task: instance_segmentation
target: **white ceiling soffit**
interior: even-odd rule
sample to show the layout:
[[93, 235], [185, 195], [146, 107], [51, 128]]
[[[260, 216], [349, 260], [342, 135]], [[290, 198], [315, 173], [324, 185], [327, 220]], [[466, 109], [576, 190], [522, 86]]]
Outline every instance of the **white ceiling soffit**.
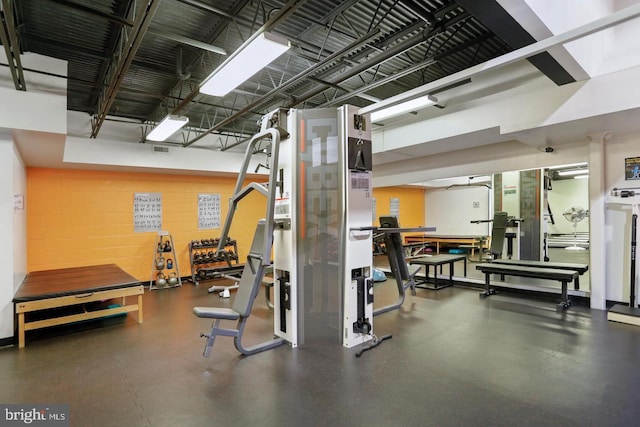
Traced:
[[[543, 52], [547, 52], [551, 48], [583, 39], [591, 35], [598, 35], [605, 29], [620, 26], [625, 23], [637, 24], [640, 13], [640, 3], [636, 2], [632, 5], [597, 19], [537, 42], [485, 62], [455, 73], [440, 79], [415, 88], [403, 93], [359, 109], [358, 114], [364, 114], [390, 107], [426, 94], [433, 94], [442, 89], [475, 77], [486, 72], [502, 68]], [[630, 67], [626, 66], [622, 68], [618, 68], [618, 70]]]
[[[570, 72], [576, 80], [582, 80], [640, 65], [640, 26], [637, 19], [632, 21], [622, 23], [571, 42], [556, 46], [549, 50], [553, 57]], [[526, 30], [537, 40], [542, 40], [554, 35], [558, 35], [638, 4], [639, 0], [564, 0], [560, 1], [544, 0], [498, 0], [499, 4]]]

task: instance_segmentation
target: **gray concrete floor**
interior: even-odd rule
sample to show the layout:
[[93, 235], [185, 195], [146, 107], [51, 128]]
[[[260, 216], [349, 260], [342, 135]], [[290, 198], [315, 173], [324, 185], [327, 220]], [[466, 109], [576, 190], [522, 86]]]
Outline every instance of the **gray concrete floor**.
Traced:
[[[137, 324], [135, 314], [69, 327], [29, 332], [26, 349], [0, 348], [0, 403], [70, 403], [72, 426], [514, 426], [637, 426], [640, 413], [638, 402], [640, 328], [606, 321], [606, 313], [575, 305], [567, 313], [557, 314], [552, 302], [501, 293], [480, 301], [477, 289], [460, 286], [434, 291], [418, 289], [416, 296], [409, 296], [401, 309], [374, 317], [374, 330], [378, 335], [393, 334], [393, 338], [356, 359], [356, 349], [345, 349], [337, 345], [290, 348], [285, 346], [249, 357], [239, 356], [229, 338], [219, 337], [209, 358], [202, 357], [204, 342], [198, 335], [209, 328], [210, 322], [194, 317], [190, 309], [196, 305], [229, 306], [232, 302], [207, 293], [208, 282], [203, 285], [145, 292], [145, 323]], [[245, 334], [247, 346], [271, 337], [272, 316], [261, 293], [257, 300]], [[395, 299], [395, 284], [389, 280], [375, 284], [376, 307]]]

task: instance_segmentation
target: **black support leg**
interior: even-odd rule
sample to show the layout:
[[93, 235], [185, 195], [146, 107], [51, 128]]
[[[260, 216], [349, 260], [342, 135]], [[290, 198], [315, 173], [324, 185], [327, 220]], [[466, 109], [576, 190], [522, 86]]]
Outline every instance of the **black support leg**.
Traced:
[[486, 272], [488, 273], [485, 273], [485, 290], [479, 294], [480, 298], [484, 298], [489, 296], [495, 294], [495, 290], [490, 287], [490, 273]]
[[564, 281], [563, 283], [562, 281], [562, 299], [560, 303], [556, 305], [556, 312], [560, 313], [561, 312], [569, 308], [571, 304], [571, 302], [568, 297], [568, 282]]

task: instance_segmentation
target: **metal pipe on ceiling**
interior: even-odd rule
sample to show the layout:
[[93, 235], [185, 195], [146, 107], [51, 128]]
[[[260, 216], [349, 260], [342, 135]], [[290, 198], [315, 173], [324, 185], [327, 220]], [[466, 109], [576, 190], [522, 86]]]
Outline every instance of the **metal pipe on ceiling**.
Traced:
[[99, 99], [98, 112], [92, 121], [92, 129], [91, 138], [96, 138], [99, 131], [110, 108], [114, 101], [123, 79], [141, 43], [145, 33], [161, 1], [162, 0], [147, 0], [148, 2], [145, 8], [137, 15], [131, 35], [127, 39], [123, 49], [122, 54], [118, 56], [118, 61], [111, 64], [114, 68], [110, 70], [109, 84], [106, 90], [102, 91]]
[[224, 48], [216, 46], [193, 39], [186, 37], [173, 33], [165, 31], [157, 31], [152, 29], [148, 29], [147, 33], [160, 37], [168, 39], [176, 42], [194, 47], [222, 55], [227, 55], [227, 52]]

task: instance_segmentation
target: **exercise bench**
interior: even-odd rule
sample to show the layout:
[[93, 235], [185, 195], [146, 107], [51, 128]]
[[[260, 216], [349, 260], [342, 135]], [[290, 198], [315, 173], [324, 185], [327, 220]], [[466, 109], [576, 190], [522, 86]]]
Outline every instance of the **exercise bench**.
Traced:
[[[283, 344], [284, 340], [280, 338], [274, 338], [263, 343], [246, 348], [242, 345], [242, 336], [247, 320], [251, 313], [253, 303], [258, 294], [263, 281], [265, 272], [268, 266], [263, 264], [265, 254], [261, 252], [265, 250], [264, 239], [265, 220], [260, 220], [257, 225], [253, 240], [238, 286], [232, 308], [220, 307], [194, 307], [193, 312], [195, 316], [214, 320], [211, 330], [208, 334], [201, 334], [201, 337], [208, 338], [203, 355], [208, 357], [218, 335], [233, 337], [236, 349], [243, 355], [250, 355], [277, 347]], [[237, 325], [235, 329], [219, 327], [222, 320], [237, 321]]]
[[560, 281], [562, 285], [562, 298], [556, 307], [556, 311], [560, 312], [568, 308], [572, 304], [568, 297], [568, 283], [574, 281], [579, 275], [578, 271], [546, 268], [499, 264], [494, 262], [490, 263], [483, 263], [476, 266], [476, 269], [485, 274], [485, 290], [480, 293], [480, 298], [484, 298], [496, 293], [490, 284], [490, 274], [498, 274], [502, 276], [513, 276]]
[[[579, 277], [588, 271], [588, 264], [553, 262], [548, 262], [528, 260], [500, 259], [497, 259], [492, 261], [494, 263], [500, 264], [521, 266], [530, 267], [535, 267], [555, 269], [566, 270], [572, 270], [576, 271], [580, 274], [574, 281], [574, 289], [579, 291], [580, 287]], [[503, 276], [502, 280], [504, 280]]]

